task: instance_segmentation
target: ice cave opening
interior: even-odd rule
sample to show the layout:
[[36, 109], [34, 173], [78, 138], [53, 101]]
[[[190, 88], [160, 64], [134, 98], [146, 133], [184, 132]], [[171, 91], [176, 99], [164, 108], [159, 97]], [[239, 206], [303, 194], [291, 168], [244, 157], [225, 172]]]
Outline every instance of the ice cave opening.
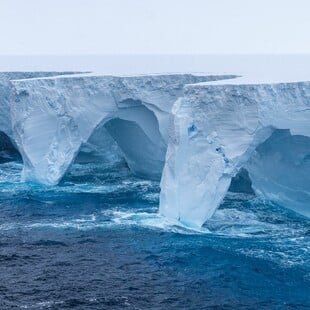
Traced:
[[256, 147], [255, 151], [249, 159], [244, 168], [248, 171], [253, 188], [256, 194], [264, 198], [275, 202], [284, 207], [286, 207], [306, 216], [310, 216], [309, 202], [310, 200], [310, 137], [291, 134], [290, 130], [286, 129], [275, 129], [269, 138]]
[[108, 132], [114, 139], [122, 152], [130, 170], [135, 174], [143, 178], [150, 179], [160, 180], [164, 163], [165, 153], [165, 149], [156, 143], [158, 139], [153, 139], [147, 135], [137, 123], [133, 121], [124, 120], [119, 118], [115, 118], [107, 122], [105, 126]]
[[160, 181], [164, 164], [167, 146], [160, 132], [158, 121], [154, 113], [139, 101], [134, 106], [129, 108], [125, 106], [112, 115], [102, 120], [99, 125], [95, 128], [87, 141], [82, 144], [74, 160], [70, 166], [64, 177], [65, 180], [75, 172], [76, 173], [77, 167], [91, 169], [97, 176], [104, 172], [111, 171], [119, 171], [120, 175], [127, 169], [134, 175], [144, 179]]
[[238, 193], [243, 193], [247, 194], [254, 195], [255, 193], [252, 187], [252, 182], [250, 178], [248, 170], [244, 168], [241, 168], [236, 175], [231, 180], [231, 182], [228, 190], [229, 192]]
[[21, 155], [11, 140], [4, 132], [0, 131], [0, 164], [6, 163], [12, 161], [22, 161], [22, 159]]
[[289, 129], [277, 129], [264, 141], [258, 145], [246, 164], [239, 171], [236, 176], [232, 178], [228, 191], [250, 194], [254, 194], [293, 210], [303, 215], [310, 216], [310, 213], [308, 204], [310, 197], [310, 138], [302, 135], [292, 135]]

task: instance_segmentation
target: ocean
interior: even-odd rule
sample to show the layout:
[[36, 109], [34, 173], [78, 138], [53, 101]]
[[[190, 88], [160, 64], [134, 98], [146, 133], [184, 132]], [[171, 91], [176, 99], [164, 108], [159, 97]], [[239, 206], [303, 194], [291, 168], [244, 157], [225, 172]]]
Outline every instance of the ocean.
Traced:
[[58, 186], [46, 187], [20, 181], [22, 164], [19, 158], [1, 161], [0, 170], [0, 309], [310, 309], [310, 221], [269, 201], [263, 201], [251, 194], [229, 193], [213, 217], [200, 229], [191, 229], [169, 220], [158, 214], [160, 186], [158, 182], [145, 180], [133, 176], [124, 164], [108, 169], [97, 164], [74, 164]]

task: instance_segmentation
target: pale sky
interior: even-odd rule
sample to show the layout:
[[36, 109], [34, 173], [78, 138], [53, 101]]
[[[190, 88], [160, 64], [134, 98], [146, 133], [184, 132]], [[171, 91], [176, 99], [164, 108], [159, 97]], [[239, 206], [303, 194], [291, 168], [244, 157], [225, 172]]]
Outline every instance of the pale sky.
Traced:
[[310, 0], [0, 0], [0, 55], [41, 55], [130, 54], [196, 54], [267, 53], [310, 53]]

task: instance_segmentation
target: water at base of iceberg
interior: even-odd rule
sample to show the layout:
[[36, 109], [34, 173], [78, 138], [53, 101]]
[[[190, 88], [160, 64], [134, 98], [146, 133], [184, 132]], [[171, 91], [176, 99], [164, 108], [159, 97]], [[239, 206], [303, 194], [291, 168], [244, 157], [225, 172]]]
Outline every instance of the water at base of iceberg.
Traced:
[[106, 170], [95, 164], [73, 165], [70, 172], [58, 187], [43, 187], [33, 184], [24, 184], [19, 182], [21, 163], [8, 162], [0, 165], [0, 309], [209, 309], [309, 309], [310, 269], [310, 221], [278, 206], [245, 194], [229, 194], [213, 218], [201, 230], [189, 229], [158, 215], [159, 183], [135, 178], [122, 166]]

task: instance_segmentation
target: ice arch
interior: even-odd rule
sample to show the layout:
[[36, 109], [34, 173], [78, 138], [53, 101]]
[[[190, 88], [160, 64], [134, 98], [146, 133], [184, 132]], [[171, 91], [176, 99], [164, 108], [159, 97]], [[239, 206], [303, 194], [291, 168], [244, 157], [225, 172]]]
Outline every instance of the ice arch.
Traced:
[[[173, 119], [170, 133], [165, 165], [161, 182], [160, 212], [169, 217], [179, 220], [187, 225], [200, 226], [212, 215], [226, 194], [232, 179], [242, 167], [246, 167], [253, 182], [253, 187], [260, 194], [266, 193], [270, 184], [268, 179], [264, 183], [260, 177], [258, 171], [262, 171], [262, 166], [267, 159], [258, 160], [251, 165], [247, 165], [255, 152], [273, 134], [276, 129], [289, 129], [292, 141], [297, 137], [310, 137], [310, 82], [302, 83], [257, 84], [228, 84], [222, 83], [211, 85], [187, 86], [184, 96], [174, 106], [172, 111]], [[306, 187], [297, 192], [297, 188], [292, 187], [293, 193], [289, 194], [289, 190], [281, 180], [279, 168], [274, 181], [280, 186], [271, 186], [267, 196], [287, 207], [309, 216], [309, 182], [305, 175], [299, 174]], [[301, 158], [298, 162], [308, 162], [309, 145], [306, 141], [303, 146], [296, 150]], [[302, 193], [304, 198], [296, 204], [291, 205], [293, 197], [297, 197], [298, 193]], [[272, 162], [275, 167], [278, 163], [274, 155]], [[283, 166], [294, 165], [294, 160], [289, 164], [283, 161]], [[286, 141], [287, 148], [291, 142]], [[280, 151], [280, 145], [275, 148]], [[279, 138], [276, 132], [274, 137]], [[296, 176], [291, 180], [299, 178]]]
[[113, 116], [105, 118], [94, 130], [87, 142], [82, 144], [75, 160], [76, 163], [84, 163], [91, 162], [100, 163], [103, 168], [112, 168], [125, 161], [129, 169], [136, 175], [148, 179], [153, 179], [160, 180], [165, 158], [165, 154], [167, 146], [160, 133], [157, 119], [152, 111], [140, 104], [133, 109], [125, 109], [118, 112]]
[[[133, 76], [129, 77], [101, 76], [74, 76], [11, 81], [15, 89], [15, 95], [11, 110], [14, 135], [18, 147], [22, 155], [24, 164], [22, 176], [23, 180], [28, 180], [50, 185], [58, 183], [78, 153], [82, 145], [87, 143], [94, 130], [111, 120], [115, 119], [107, 127], [123, 149], [130, 167], [137, 172], [152, 178], [159, 175], [158, 171], [163, 163], [167, 143], [171, 108], [177, 98], [183, 95], [184, 85], [206, 81], [230, 78], [235, 76], [197, 76], [188, 74], [172, 75]], [[124, 130], [126, 126], [140, 136], [145, 143], [142, 152], [129, 146], [119, 134], [117, 128]], [[142, 159], [147, 161], [146, 165], [142, 165]]]
[[[103, 153], [107, 153], [110, 148], [115, 147], [114, 142], [121, 151], [123, 156], [132, 172], [140, 176], [151, 179], [160, 179], [161, 174], [164, 163], [165, 155], [167, 146], [159, 130], [158, 121], [154, 113], [140, 102], [135, 102], [135, 106], [120, 108], [114, 111], [104, 113], [101, 119], [96, 119], [97, 125], [89, 127], [88, 134], [85, 138], [74, 131], [75, 127], [71, 119], [64, 119], [65, 123], [55, 132], [44, 131], [41, 133], [36, 133], [32, 132], [30, 142], [34, 142], [34, 146], [28, 150], [26, 145], [27, 154], [23, 154], [27, 161], [29, 155], [37, 161], [35, 166], [27, 164], [28, 162], [24, 165], [23, 176], [27, 180], [39, 181], [46, 184], [57, 184], [78, 154], [85, 149], [90, 137], [92, 138], [92, 146], [96, 148], [99, 156]], [[47, 126], [51, 126], [50, 121], [40, 117], [41, 124], [41, 128], [44, 126], [42, 122]], [[41, 159], [42, 153], [47, 149], [50, 151]], [[55, 133], [60, 139], [55, 141]], [[39, 122], [39, 118], [35, 121]]]

